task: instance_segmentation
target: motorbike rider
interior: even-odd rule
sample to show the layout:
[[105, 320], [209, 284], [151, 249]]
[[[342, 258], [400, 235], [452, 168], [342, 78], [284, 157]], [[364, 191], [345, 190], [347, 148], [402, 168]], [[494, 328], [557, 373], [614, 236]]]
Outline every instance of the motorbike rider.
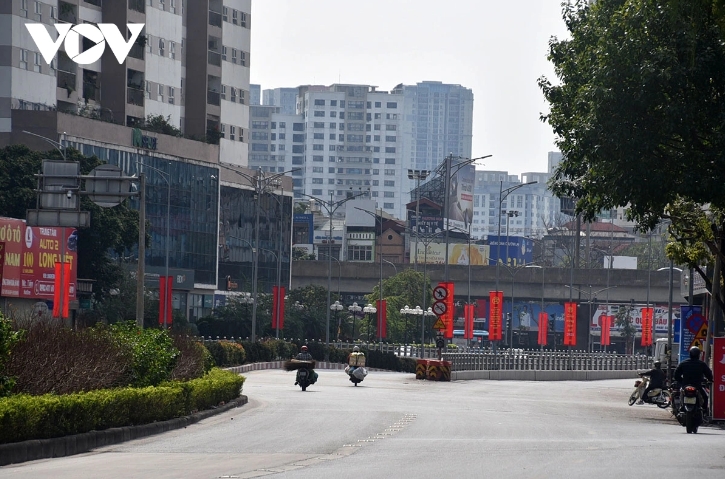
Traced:
[[654, 368], [648, 371], [638, 374], [641, 376], [646, 376], [650, 379], [646, 388], [640, 397], [638, 404], [642, 404], [643, 402], [651, 402], [648, 393], [654, 389], [663, 389], [665, 386], [666, 378], [666, 374], [661, 368], [661, 361], [654, 361]]
[[703, 382], [706, 380], [712, 383], [713, 379], [713, 375], [712, 371], [707, 364], [700, 359], [701, 350], [696, 346], [693, 346], [689, 351], [689, 358], [681, 362], [675, 370], [673, 378], [681, 387], [689, 385], [696, 387], [701, 395], [703, 401], [702, 406], [706, 410], [708, 401], [708, 396], [703, 387]]
[[349, 374], [352, 374], [355, 368], [360, 367], [365, 367], [365, 357], [364, 353], [360, 352], [360, 348], [354, 345], [353, 352], [348, 355]]
[[[308, 348], [305, 344], [300, 349], [300, 351], [297, 355], [295, 359], [302, 361], [313, 361], [313, 356], [308, 352]], [[310, 384], [314, 384], [318, 378], [318, 374], [311, 368], [309, 368]]]

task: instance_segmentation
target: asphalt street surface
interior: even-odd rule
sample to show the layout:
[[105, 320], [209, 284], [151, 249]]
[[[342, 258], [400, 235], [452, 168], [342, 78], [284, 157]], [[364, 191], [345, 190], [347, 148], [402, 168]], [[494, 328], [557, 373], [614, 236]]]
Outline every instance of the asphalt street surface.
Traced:
[[412, 374], [373, 372], [356, 388], [341, 370], [319, 370], [319, 382], [304, 392], [294, 385], [294, 373], [273, 370], [248, 373], [243, 393], [249, 397], [249, 403], [185, 428], [69, 457], [42, 460], [0, 467], [0, 478], [127, 478], [239, 478], [262, 477], [287, 478], [466, 478], [470, 477], [525, 478], [636, 477], [651, 476], [725, 478], [725, 430], [719, 427], [702, 427], [697, 435], [688, 435], [667, 411], [651, 405], [626, 405], [636, 379], [587, 382], [460, 381], [445, 383], [416, 380]]

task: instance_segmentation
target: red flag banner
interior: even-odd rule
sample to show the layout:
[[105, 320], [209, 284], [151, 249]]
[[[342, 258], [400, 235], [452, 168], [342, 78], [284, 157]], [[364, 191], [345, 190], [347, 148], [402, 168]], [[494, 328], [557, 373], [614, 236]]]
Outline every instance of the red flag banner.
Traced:
[[285, 299], [286, 289], [284, 286], [280, 286], [279, 295], [280, 299], [279, 304], [278, 329], [284, 329], [284, 321]]
[[279, 299], [278, 286], [273, 286], [272, 289], [273, 294], [272, 315], [272, 329], [277, 329], [278, 317], [278, 305]]
[[611, 344], [610, 335], [611, 331], [612, 317], [613, 316], [604, 315], [600, 316], [601, 326], [601, 339], [600, 341], [601, 345], [608, 346]]
[[273, 294], [272, 317], [272, 329], [283, 329], [284, 321], [284, 304], [285, 288], [282, 286], [273, 286]]
[[541, 311], [543, 312], [539, 312], [538, 327], [538, 344], [542, 346], [547, 345], [548, 323], [548, 313]]
[[574, 302], [565, 302], [564, 325], [564, 345], [572, 346], [576, 346], [576, 320], [577, 304]]
[[62, 294], [63, 301], [62, 310], [62, 318], [67, 319], [69, 315], [70, 293], [71, 263], [65, 262], [67, 263], [63, 263]]
[[165, 276], [159, 276], [159, 323], [162, 327], [164, 324], [164, 315], [166, 303], [166, 284], [167, 284]]
[[654, 310], [650, 307], [646, 307], [641, 309], [642, 321], [642, 325], [641, 346], [652, 346], [652, 330], [653, 314]]
[[464, 316], [465, 320], [464, 325], [464, 339], [473, 339], [473, 330], [474, 310], [475, 306], [472, 304], [466, 304], [464, 307]]
[[454, 282], [442, 282], [438, 284], [447, 290], [447, 295], [443, 302], [446, 304], [446, 313], [441, 316], [441, 318], [446, 326], [444, 333], [444, 338], [452, 340], [453, 336], [455, 312], [454, 297]]
[[61, 311], [60, 312], [61, 302], [61, 292], [62, 288], [61, 281], [61, 273], [62, 263], [56, 261], [55, 266], [54, 286], [53, 309], [52, 314], [54, 318], [60, 317]]
[[489, 340], [502, 340], [502, 314], [503, 292], [499, 291], [490, 291], [489, 296], [489, 303], [490, 307], [489, 314]]
[[387, 336], [387, 310], [386, 308], [387, 304], [387, 300], [383, 299], [384, 300], [377, 300], [378, 324], [378, 338], [381, 340]]
[[167, 306], [166, 311], [166, 324], [169, 329], [172, 325], [172, 317], [173, 319], [172, 313], [173, 309], [172, 305], [173, 293], [173, 276], [167, 276], [166, 279], [167, 283], [166, 290], [166, 302]]

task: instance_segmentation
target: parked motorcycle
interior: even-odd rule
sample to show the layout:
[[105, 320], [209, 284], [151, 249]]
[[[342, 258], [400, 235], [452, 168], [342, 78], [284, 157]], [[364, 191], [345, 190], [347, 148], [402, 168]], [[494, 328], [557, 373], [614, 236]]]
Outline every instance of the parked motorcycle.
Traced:
[[649, 383], [649, 377], [645, 376], [640, 376], [642, 378], [635, 381], [635, 389], [630, 396], [627, 405], [632, 406], [640, 399], [645, 403], [657, 405], [660, 408], [665, 409], [669, 407], [671, 403], [671, 396], [669, 390], [662, 388], [655, 388], [648, 392], [647, 397], [641, 397]]
[[686, 428], [687, 434], [696, 434], [698, 429], [707, 418], [707, 413], [703, 398], [697, 387], [690, 385], [685, 385], [679, 388], [678, 401], [679, 406], [677, 410], [676, 418], [681, 425]]
[[362, 367], [357, 367], [347, 366], [345, 369], [346, 374], [349, 376], [349, 380], [356, 386], [363, 381], [363, 380], [368, 373], [366, 368]]

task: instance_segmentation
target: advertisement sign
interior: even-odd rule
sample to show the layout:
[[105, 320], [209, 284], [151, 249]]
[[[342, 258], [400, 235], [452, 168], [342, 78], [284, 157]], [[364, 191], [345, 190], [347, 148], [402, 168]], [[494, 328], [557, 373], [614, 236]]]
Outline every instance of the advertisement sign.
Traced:
[[696, 346], [703, 350], [707, 332], [707, 322], [703, 313], [702, 306], [681, 306], [680, 342], [680, 362], [689, 358], [689, 348]]
[[[490, 264], [488, 245], [470, 245], [470, 253], [468, 243], [462, 244], [458, 243], [454, 244], [448, 244], [448, 264], [457, 265], [470, 265], [482, 266]], [[417, 262], [431, 264], [445, 264], [445, 255], [446, 245], [443, 243], [433, 243], [425, 244], [419, 241], [418, 246]], [[415, 244], [414, 240], [411, 240], [411, 252], [410, 259], [411, 263], [415, 263], [415, 258], [414, 254]]]
[[537, 341], [539, 345], [543, 346], [547, 345], [548, 327], [548, 316], [546, 312], [539, 312], [538, 329], [538, 336]]
[[515, 236], [508, 236], [501, 235], [500, 240], [498, 236], [493, 236], [489, 235], [488, 238], [490, 256], [494, 264], [499, 261], [510, 266], [516, 266], [533, 262], [533, 248], [534, 244], [532, 240], [528, 238]]
[[25, 221], [11, 218], [0, 218], [0, 243], [4, 243], [3, 261], [1, 277], [2, 279], [1, 296], [48, 300], [53, 300], [55, 293], [55, 284], [56, 276], [55, 263], [64, 260], [69, 264], [70, 272], [68, 283], [68, 296], [70, 300], [76, 300], [77, 264], [77, 245], [78, 241], [77, 230], [73, 228], [51, 227], [34, 227], [26, 226]]
[[712, 360], [713, 358], [713, 373], [714, 379], [711, 392], [712, 400], [712, 419], [717, 420], [725, 420], [725, 337], [718, 337], [713, 339]]
[[641, 308], [641, 346], [648, 346], [652, 345], [652, 331], [653, 315], [654, 309], [651, 307]]
[[416, 221], [415, 211], [408, 210], [408, 221], [413, 232], [414, 232], [413, 237], [416, 231], [421, 235], [429, 235], [442, 232], [444, 231], [444, 219], [439, 216], [424, 215], [420, 213], [420, 221]]
[[[616, 317], [621, 308], [630, 308], [630, 305], [611, 304], [608, 306], [604, 304], [600, 304], [592, 311], [591, 326], [592, 335], [597, 336], [601, 334], [602, 316], [609, 316]], [[646, 329], [652, 330], [652, 323], [654, 323], [654, 332], [662, 336], [667, 334], [668, 312], [668, 308], [666, 304], [664, 305], [656, 305], [649, 307], [652, 311], [652, 317], [649, 325]], [[636, 331], [637, 336], [642, 334], [643, 316], [646, 306], [636, 305], [630, 311], [630, 319]], [[680, 311], [680, 305], [673, 305], [673, 324], [676, 324], [679, 319]], [[612, 322], [611, 324], [612, 332], [619, 332], [621, 328]], [[588, 314], [589, 310], [586, 305], [584, 311]]]
[[473, 214], [473, 191], [475, 180], [475, 169], [474, 165], [467, 165], [459, 169], [451, 175], [451, 181], [449, 191], [448, 211], [449, 225], [453, 222], [462, 222], [464, 231], [468, 229], [468, 225], [471, 223]]

